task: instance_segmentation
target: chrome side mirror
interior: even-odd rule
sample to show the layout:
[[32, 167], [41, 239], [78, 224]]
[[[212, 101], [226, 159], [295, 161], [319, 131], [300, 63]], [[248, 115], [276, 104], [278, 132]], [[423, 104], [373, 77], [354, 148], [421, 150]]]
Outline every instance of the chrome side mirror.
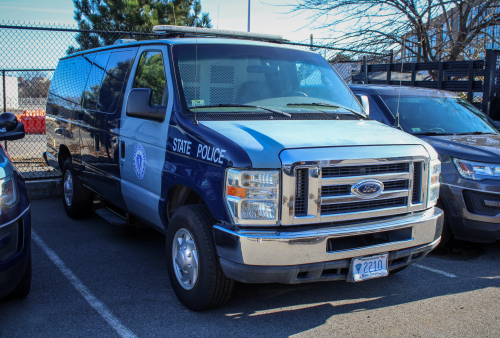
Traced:
[[367, 95], [355, 94], [357, 95], [355, 95], [358, 100], [362, 106], [366, 114], [368, 115], [370, 114], [369, 99]]

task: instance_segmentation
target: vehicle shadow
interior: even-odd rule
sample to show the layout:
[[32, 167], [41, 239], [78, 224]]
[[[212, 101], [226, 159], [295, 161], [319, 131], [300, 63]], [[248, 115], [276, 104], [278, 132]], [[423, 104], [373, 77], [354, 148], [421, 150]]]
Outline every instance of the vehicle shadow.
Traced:
[[[449, 268], [456, 278], [450, 278], [435, 272], [412, 266], [397, 274], [360, 283], [334, 282], [323, 282], [292, 285], [276, 284], [250, 284], [236, 283], [232, 296], [227, 304], [219, 308], [199, 313], [189, 311], [178, 301], [170, 284], [166, 267], [164, 235], [150, 228], [122, 228], [106, 223], [96, 216], [86, 220], [72, 220], [65, 218], [61, 223], [62, 203], [50, 200], [33, 203], [33, 212], [37, 214], [49, 209], [54, 212], [45, 215], [43, 222], [35, 220], [34, 229], [98, 298], [102, 299], [113, 312], [120, 313], [124, 324], [139, 336], [170, 335], [185, 333], [185, 324], [189, 323], [190, 335], [197, 336], [288, 336], [307, 331], [332, 322], [345, 324], [347, 328], [353, 319], [368, 321], [373, 320], [366, 311], [381, 309], [391, 312], [393, 307], [423, 301], [419, 311], [425, 312], [430, 303], [442, 296], [457, 295], [499, 286], [500, 259], [494, 259], [500, 255], [500, 243], [458, 246], [454, 249], [432, 253], [418, 264], [445, 270]], [[50, 270], [35, 266], [36, 275], [32, 298], [38, 297], [43, 305], [43, 295], [59, 292], [58, 283], [51, 282], [49, 278], [62, 278], [57, 275], [47, 275]], [[27, 302], [12, 306], [21, 308], [33, 306], [27, 298]], [[377, 323], [388, 323], [386, 317]]]
[[139, 336], [149, 336], [145, 328], [158, 325], [168, 331], [174, 326], [179, 331], [183, 330], [184, 321], [188, 320], [193, 329], [193, 335], [206, 337], [219, 336], [221, 327], [226, 332], [234, 332], [228, 336], [234, 336], [238, 332], [244, 332], [244, 336], [290, 336], [320, 327], [333, 318], [348, 314], [356, 314], [369, 323], [369, 314], [362, 316], [362, 312], [393, 307], [436, 298], [499, 286], [498, 279], [490, 279], [491, 275], [487, 271], [500, 271], [500, 260], [489, 262], [491, 269], [479, 270], [475, 268], [477, 260], [490, 251], [500, 252], [500, 245], [475, 245], [468, 243], [455, 243], [453, 247], [433, 253], [418, 264], [429, 265], [426, 259], [451, 260], [451, 267], [457, 264], [463, 264], [464, 271], [455, 278], [451, 278], [412, 266], [401, 272], [387, 277], [358, 283], [336, 282], [325, 282], [290, 285], [280, 284], [252, 284], [236, 283], [232, 296], [228, 303], [220, 308], [199, 313], [187, 310], [177, 299], [168, 280], [165, 261], [164, 236], [150, 228], [117, 228], [109, 227], [104, 240], [111, 242], [110, 247], [125, 247], [133, 248], [134, 258], [128, 258], [126, 265], [120, 258], [116, 262], [116, 270], [120, 271], [135, 266], [142, 267], [132, 280], [123, 280], [124, 285], [133, 290], [132, 284], [144, 290], [151, 290], [149, 297], [154, 294], [164, 297], [161, 293], [165, 293], [169, 301], [165, 314], [181, 320], [165, 319], [146, 319], [140, 327], [135, 328]]
[[[231, 321], [238, 323], [238, 327], [246, 326], [258, 335], [268, 335], [269, 323], [279, 323], [279, 336], [288, 336], [307, 331], [324, 324], [333, 317], [346, 314], [358, 313], [370, 310], [386, 308], [420, 301], [431, 300], [439, 297], [463, 293], [500, 286], [498, 273], [500, 266], [500, 260], [490, 260], [484, 263], [491, 265], [489, 269], [477, 270], [474, 262], [462, 263], [458, 261], [454, 264], [467, 264], [466, 269], [454, 279], [413, 266], [397, 274], [393, 274], [387, 277], [358, 283], [334, 282], [325, 282], [294, 285], [268, 284], [247, 284], [237, 283], [231, 300], [225, 307], [211, 311], [215, 317], [222, 316]], [[487, 253], [494, 250], [496, 256], [500, 251], [500, 244], [472, 245], [468, 243], [457, 243], [446, 257], [446, 251], [433, 254], [429, 260], [444, 259], [463, 261], [463, 256], [479, 259], [478, 252]], [[361, 318], [369, 322], [370, 315], [368, 314]], [[424, 259], [421, 264], [428, 265]], [[460, 244], [465, 247], [460, 250]]]

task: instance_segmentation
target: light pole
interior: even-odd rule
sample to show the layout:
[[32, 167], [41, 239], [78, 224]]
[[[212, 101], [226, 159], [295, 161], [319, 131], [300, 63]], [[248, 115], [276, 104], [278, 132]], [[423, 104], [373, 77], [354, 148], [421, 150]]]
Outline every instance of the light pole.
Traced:
[[250, 0], [248, 0], [248, 21], [247, 28], [247, 32], [250, 32]]

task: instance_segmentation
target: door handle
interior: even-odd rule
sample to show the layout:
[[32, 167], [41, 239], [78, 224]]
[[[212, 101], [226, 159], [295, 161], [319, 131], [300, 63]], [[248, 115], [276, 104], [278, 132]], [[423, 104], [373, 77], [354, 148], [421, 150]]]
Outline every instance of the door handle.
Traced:
[[120, 144], [121, 158], [123, 161], [125, 158], [125, 142], [122, 140]]

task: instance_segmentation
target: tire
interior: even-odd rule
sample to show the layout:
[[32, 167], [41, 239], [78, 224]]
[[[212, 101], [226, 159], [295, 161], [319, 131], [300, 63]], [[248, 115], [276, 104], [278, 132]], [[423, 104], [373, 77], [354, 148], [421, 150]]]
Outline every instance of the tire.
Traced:
[[63, 203], [67, 214], [70, 218], [77, 219], [88, 217], [92, 214], [93, 200], [93, 195], [88, 189], [84, 187], [80, 179], [77, 175], [72, 165], [71, 158], [69, 158], [64, 162], [62, 175], [63, 179]]
[[221, 268], [213, 238], [213, 226], [215, 222], [205, 205], [198, 204], [180, 207], [174, 214], [167, 229], [166, 240], [167, 262], [169, 278], [174, 292], [183, 305], [193, 311], [202, 311], [221, 306], [229, 300], [234, 286], [234, 280], [227, 278]]
[[28, 263], [25, 271], [21, 280], [13, 291], [3, 298], [5, 300], [10, 300], [24, 298], [29, 294], [31, 288], [32, 274], [32, 268], [31, 253], [30, 251]]

